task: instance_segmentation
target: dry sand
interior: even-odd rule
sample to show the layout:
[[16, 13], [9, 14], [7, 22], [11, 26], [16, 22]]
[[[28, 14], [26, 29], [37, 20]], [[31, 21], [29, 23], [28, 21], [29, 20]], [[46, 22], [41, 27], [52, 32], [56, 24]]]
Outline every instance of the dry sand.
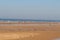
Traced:
[[2, 22], [4, 23], [1, 22], [0, 25], [0, 40], [58, 40], [56, 39], [60, 40], [60, 22], [47, 22], [33, 23], [14, 23], [16, 24], [12, 23], [6, 23]]

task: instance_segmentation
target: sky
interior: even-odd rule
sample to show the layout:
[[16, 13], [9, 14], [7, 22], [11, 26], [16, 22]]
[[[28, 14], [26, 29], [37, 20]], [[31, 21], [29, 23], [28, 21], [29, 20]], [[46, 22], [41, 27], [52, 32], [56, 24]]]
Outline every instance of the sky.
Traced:
[[39, 19], [44, 20], [60, 20], [60, 0], [0, 0], [0, 18], [9, 18], [22, 19], [38, 19], [41, 20]]

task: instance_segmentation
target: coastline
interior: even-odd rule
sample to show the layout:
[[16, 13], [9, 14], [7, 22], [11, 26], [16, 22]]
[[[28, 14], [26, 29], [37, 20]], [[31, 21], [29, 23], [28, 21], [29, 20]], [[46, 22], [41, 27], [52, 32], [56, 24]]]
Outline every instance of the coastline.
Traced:
[[18, 31], [22, 30], [26, 31], [24, 30], [29, 31], [27, 30], [32, 31], [34, 31], [32, 30], [37, 31], [60, 31], [60, 22], [0, 22], [0, 30], [16, 30], [14, 31], [18, 30]]

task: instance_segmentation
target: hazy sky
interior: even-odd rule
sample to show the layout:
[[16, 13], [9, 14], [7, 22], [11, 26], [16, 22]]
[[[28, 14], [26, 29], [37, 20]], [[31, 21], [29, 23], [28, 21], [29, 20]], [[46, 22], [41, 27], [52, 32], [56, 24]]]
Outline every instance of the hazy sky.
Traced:
[[48, 20], [46, 19], [50, 20], [48, 19], [53, 20], [60, 20], [60, 0], [0, 0], [0, 18], [14, 18], [27, 19], [43, 19]]

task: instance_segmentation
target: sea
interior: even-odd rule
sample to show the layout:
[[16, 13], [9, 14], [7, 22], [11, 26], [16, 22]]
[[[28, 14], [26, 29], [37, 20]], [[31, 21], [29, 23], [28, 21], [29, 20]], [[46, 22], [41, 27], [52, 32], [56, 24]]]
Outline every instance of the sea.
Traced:
[[29, 21], [27, 22], [60, 22], [60, 20], [44, 20], [32, 19], [0, 19], [0, 21], [14, 21], [17, 22], [15, 21], [22, 22], [24, 21], [25, 22]]

